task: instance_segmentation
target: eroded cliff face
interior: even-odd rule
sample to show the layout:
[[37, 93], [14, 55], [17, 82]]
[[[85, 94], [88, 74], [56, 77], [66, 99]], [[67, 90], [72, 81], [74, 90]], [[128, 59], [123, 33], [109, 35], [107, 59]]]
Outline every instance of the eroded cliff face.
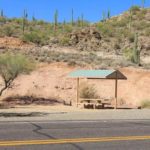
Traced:
[[[70, 103], [70, 100], [74, 105], [76, 101], [76, 81], [77, 80], [68, 78], [68, 74], [73, 71], [80, 68], [70, 67], [69, 66], [63, 63], [54, 63], [52, 64], [44, 64], [40, 65], [38, 69], [31, 74], [29, 75], [23, 75], [18, 78], [14, 83], [14, 87], [8, 90], [3, 94], [3, 98], [5, 98], [11, 96], [30, 96], [44, 98], [54, 99], [64, 101], [66, 101], [66, 103]], [[119, 104], [125, 104], [129, 105], [134, 106], [140, 105], [142, 101], [150, 99], [150, 91], [149, 93], [150, 85], [150, 71], [141, 69], [136, 69], [131, 67], [129, 68], [122, 68], [118, 69], [129, 79], [123, 81], [119, 81], [118, 84], [118, 98]], [[81, 82], [79, 83], [86, 82], [89, 84], [94, 84], [97, 92], [100, 97], [113, 99], [114, 97], [115, 85], [115, 81], [111, 80], [81, 80]]]
[[83, 51], [96, 51], [100, 50], [101, 40], [102, 37], [101, 36], [100, 32], [94, 28], [84, 28], [86, 29], [82, 29], [79, 31], [74, 31], [69, 35], [70, 39], [69, 43], [71, 44], [69, 45], [75, 46], [78, 50]]

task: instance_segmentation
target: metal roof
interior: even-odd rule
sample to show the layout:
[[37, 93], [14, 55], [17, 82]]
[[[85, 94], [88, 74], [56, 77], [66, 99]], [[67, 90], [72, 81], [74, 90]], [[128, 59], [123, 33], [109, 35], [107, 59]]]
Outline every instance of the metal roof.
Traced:
[[127, 79], [120, 71], [116, 70], [77, 70], [75, 71], [70, 73], [69, 76], [69, 77], [74, 78], [81, 78], [96, 79], [120, 79], [124, 80], [122, 79]]

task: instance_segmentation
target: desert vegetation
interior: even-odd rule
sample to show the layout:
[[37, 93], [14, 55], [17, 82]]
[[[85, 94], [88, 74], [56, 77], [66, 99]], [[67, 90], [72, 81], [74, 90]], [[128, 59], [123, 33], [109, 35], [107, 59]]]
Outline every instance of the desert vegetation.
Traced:
[[9, 88], [11, 88], [13, 85], [13, 81], [21, 74], [29, 73], [29, 72], [33, 70], [33, 63], [31, 63], [31, 61], [24, 56], [19, 54], [17, 55], [15, 55], [7, 53], [8, 54], [4, 54], [0, 55], [0, 75], [2, 79], [3, 82], [0, 87], [1, 87], [0, 92], [0, 96], [2, 96], [3, 92]]
[[98, 95], [95, 87], [93, 87], [95, 86], [90, 84], [84, 83], [82, 83], [80, 89], [80, 96], [81, 98], [85, 98], [89, 99], [92, 98], [90, 99], [94, 98], [92, 99], [97, 98], [98, 98]]
[[144, 108], [150, 108], [150, 100], [145, 100], [141, 102], [141, 107]]

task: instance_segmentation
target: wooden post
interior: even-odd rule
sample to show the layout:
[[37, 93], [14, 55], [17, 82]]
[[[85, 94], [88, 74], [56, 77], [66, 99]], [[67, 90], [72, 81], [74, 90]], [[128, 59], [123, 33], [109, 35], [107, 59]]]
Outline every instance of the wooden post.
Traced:
[[78, 108], [79, 98], [79, 78], [77, 78], [77, 96], [76, 105]]
[[118, 88], [118, 81], [117, 72], [116, 70], [116, 74], [115, 85], [115, 109], [117, 109], [117, 104], [118, 106], [117, 102], [117, 98]]

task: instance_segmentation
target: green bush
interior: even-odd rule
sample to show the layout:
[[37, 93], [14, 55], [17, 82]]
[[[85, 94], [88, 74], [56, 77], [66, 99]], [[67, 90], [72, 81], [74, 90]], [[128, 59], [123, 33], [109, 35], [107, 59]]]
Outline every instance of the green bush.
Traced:
[[10, 26], [6, 26], [3, 28], [3, 32], [5, 36], [12, 36], [14, 33], [14, 31], [12, 27]]
[[2, 79], [3, 83], [1, 88], [0, 91], [0, 96], [1, 96], [3, 92], [11, 86], [13, 81], [21, 74], [28, 73], [33, 70], [34, 66], [28, 58], [23, 55], [19, 54], [16, 55], [7, 53], [5, 54], [1, 54], [0, 57], [0, 75]]
[[23, 41], [26, 42], [31, 42], [39, 45], [43, 45], [46, 44], [47, 40], [48, 42], [48, 37], [43, 35], [44, 34], [41, 34], [36, 32], [33, 32], [29, 33], [25, 33], [22, 38]]
[[124, 49], [123, 51], [123, 55], [124, 55], [126, 59], [133, 62], [133, 49]]
[[124, 19], [123, 17], [120, 21], [116, 21], [116, 26], [120, 27], [124, 27], [127, 26], [128, 21], [129, 22], [127, 18], [124, 17]]
[[116, 32], [115, 31], [114, 27], [109, 24], [110, 23], [107, 23], [103, 22], [105, 23], [101, 22], [97, 24], [97, 27], [100, 32], [105, 36], [114, 37]]
[[4, 17], [0, 17], [0, 23], [2, 24], [6, 23], [7, 19]]
[[69, 37], [62, 37], [60, 40], [60, 44], [64, 46], [68, 45], [70, 40]]
[[145, 21], [138, 21], [140, 22], [136, 22], [135, 21], [134, 26], [136, 29], [137, 30], [142, 30], [140, 31], [147, 29], [150, 25], [150, 24]]
[[145, 35], [149, 37], [150, 35], [150, 27], [145, 30]]
[[95, 87], [93, 85], [85, 84], [87, 83], [82, 83], [80, 89], [80, 96], [81, 98], [85, 98], [89, 99], [92, 98], [98, 98], [98, 97]]
[[129, 10], [134, 14], [136, 14], [139, 10], [140, 12], [140, 7], [136, 5], [134, 6], [132, 6]]
[[135, 42], [134, 41], [134, 37], [135, 38], [134, 34], [131, 33], [131, 35], [130, 33], [128, 38], [131, 43]]
[[13, 17], [12, 22], [14, 22], [18, 24], [22, 24], [23, 20], [22, 18], [14, 18]]
[[150, 108], [150, 100], [145, 100], [141, 102], [141, 108]]
[[120, 49], [121, 48], [119, 44], [120, 43], [115, 43], [114, 46], [115, 49]]

